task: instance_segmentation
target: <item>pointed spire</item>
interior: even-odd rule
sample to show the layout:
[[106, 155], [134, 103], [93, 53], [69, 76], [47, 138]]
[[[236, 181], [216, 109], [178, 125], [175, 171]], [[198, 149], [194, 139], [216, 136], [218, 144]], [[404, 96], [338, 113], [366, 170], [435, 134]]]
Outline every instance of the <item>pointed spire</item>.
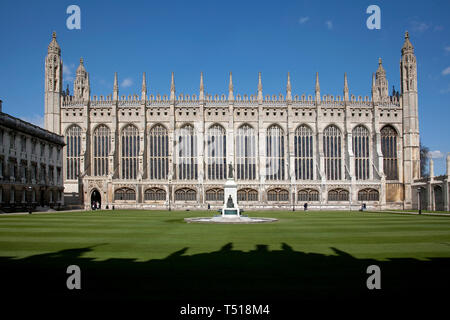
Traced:
[[118, 100], [119, 96], [119, 94], [118, 79], [117, 72], [115, 72], [114, 79], [113, 96], [113, 100]]
[[401, 51], [403, 56], [406, 53], [414, 53], [414, 48], [409, 39], [409, 35], [408, 31], [406, 31], [404, 36], [405, 40]]
[[86, 84], [85, 88], [83, 92], [84, 94], [84, 100], [90, 100], [90, 86], [89, 73], [86, 73]]
[[316, 76], [315, 91], [316, 101], [319, 102], [321, 101], [320, 94], [320, 89], [319, 78], [319, 74], [320, 73], [316, 72]]
[[80, 57], [80, 63], [76, 71], [77, 76], [79, 75], [84, 76], [84, 75], [86, 72], [86, 70], [84, 66], [84, 61], [82, 57]]
[[144, 100], [144, 102], [147, 98], [147, 91], [146, 78], [146, 74], [144, 71], [143, 74], [142, 84], [141, 95], [141, 100]]
[[204, 100], [204, 87], [203, 76], [203, 72], [201, 72], [200, 79], [200, 87], [199, 100]]
[[258, 102], [262, 102], [263, 99], [262, 86], [261, 72], [259, 72], [258, 75], [258, 92], [257, 99], [258, 97]]
[[49, 55], [51, 53], [55, 54], [60, 55], [61, 51], [60, 47], [56, 39], [56, 33], [54, 30], [52, 34], [52, 39], [48, 47], [48, 51]]
[[374, 102], [378, 102], [378, 91], [376, 89], [376, 82], [375, 73], [373, 73], [372, 76], [372, 86], [371, 90], [372, 96], [372, 101]]
[[74, 82], [74, 96], [78, 99], [88, 100], [90, 98], [89, 77], [89, 76], [85, 69], [84, 64], [83, 58], [80, 58], [80, 63], [76, 70], [76, 76]]
[[376, 72], [376, 87], [378, 91], [378, 97], [379, 99], [384, 101], [389, 95], [388, 90], [388, 82], [386, 76], [386, 72], [382, 65], [382, 60], [380, 57], [379, 60], [378, 64], [379, 64], [378, 68]]
[[347, 78], [347, 74], [345, 72], [344, 77], [344, 101], [349, 101], [349, 91]]
[[288, 101], [292, 101], [291, 83], [290, 80], [290, 74], [288, 71], [287, 77], [286, 94], [286, 100]]
[[174, 77], [174, 73], [173, 71], [171, 75], [171, 79], [170, 96], [170, 101], [175, 101], [175, 88]]
[[230, 72], [229, 77], [229, 91], [228, 100], [230, 101], [234, 101], [234, 96], [233, 91], [234, 93], [234, 88], [232, 80], [232, 72]]
[[384, 74], [385, 76], [385, 71], [382, 65], [382, 59], [380, 56], [378, 63], [379, 64], [376, 74], [377, 72], [377, 79], [378, 77], [378, 76]]

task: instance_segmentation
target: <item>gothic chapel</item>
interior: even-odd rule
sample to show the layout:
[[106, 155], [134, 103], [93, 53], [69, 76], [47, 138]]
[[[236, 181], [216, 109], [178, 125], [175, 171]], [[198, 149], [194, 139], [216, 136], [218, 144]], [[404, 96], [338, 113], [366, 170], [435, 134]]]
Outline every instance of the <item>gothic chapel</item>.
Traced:
[[319, 76], [316, 73], [314, 95], [296, 95], [292, 90], [289, 72], [287, 76], [286, 95], [263, 95], [262, 74], [258, 74], [257, 95], [235, 95], [231, 72], [229, 76], [228, 95], [210, 95], [205, 93], [203, 74], [201, 74], [198, 94], [176, 96], [174, 73], [172, 73], [169, 95], [152, 94], [148, 89], [145, 72], [142, 78], [141, 95], [120, 96], [117, 73], [115, 74], [113, 92], [107, 95], [91, 95], [89, 75], [81, 58], [73, 86], [73, 95], [63, 89], [61, 49], [53, 32], [45, 62], [45, 128], [66, 138], [63, 152], [65, 203], [89, 208], [93, 201], [100, 203], [101, 207], [174, 209], [222, 207], [224, 199], [223, 187], [227, 177], [229, 163], [234, 169], [234, 178], [238, 185], [238, 201], [241, 208], [251, 209], [278, 208], [291, 209], [306, 203], [313, 209], [340, 209], [359, 208], [363, 202], [370, 208], [412, 208], [412, 185], [420, 176], [418, 102], [416, 57], [407, 31], [401, 51], [401, 92], [389, 95], [386, 73], [380, 58], [371, 83], [371, 97], [356, 97], [350, 93], [346, 73], [343, 78], [343, 96], [321, 95]]

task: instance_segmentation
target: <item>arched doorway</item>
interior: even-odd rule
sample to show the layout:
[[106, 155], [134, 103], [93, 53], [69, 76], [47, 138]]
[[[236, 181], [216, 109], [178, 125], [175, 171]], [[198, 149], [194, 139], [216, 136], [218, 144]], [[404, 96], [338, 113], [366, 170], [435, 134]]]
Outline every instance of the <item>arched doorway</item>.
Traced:
[[40, 203], [41, 207], [44, 207], [45, 205], [45, 190], [43, 189], [41, 189], [40, 196]]
[[439, 186], [435, 186], [434, 189], [434, 197], [435, 207], [435, 211], [443, 211], [444, 209], [444, 202], [442, 188]]
[[100, 209], [101, 207], [101, 197], [100, 192], [96, 189], [94, 189], [91, 194], [91, 208], [95, 210], [96, 209]]

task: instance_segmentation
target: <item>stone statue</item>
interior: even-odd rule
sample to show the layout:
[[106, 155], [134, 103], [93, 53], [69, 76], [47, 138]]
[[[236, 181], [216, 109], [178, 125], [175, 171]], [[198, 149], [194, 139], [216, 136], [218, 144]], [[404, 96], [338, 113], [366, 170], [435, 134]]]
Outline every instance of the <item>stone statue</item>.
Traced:
[[228, 178], [233, 178], [233, 168], [231, 162], [229, 165], [229, 169]]
[[234, 208], [234, 205], [233, 200], [231, 195], [229, 195], [226, 206], [228, 208]]

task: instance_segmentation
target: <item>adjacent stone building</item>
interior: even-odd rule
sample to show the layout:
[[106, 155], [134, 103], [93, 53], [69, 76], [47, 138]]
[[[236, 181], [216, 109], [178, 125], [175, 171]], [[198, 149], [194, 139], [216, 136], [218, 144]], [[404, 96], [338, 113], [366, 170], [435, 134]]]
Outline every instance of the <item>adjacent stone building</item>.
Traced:
[[34, 210], [45, 210], [51, 208], [59, 208], [64, 204], [63, 194], [64, 190], [63, 183], [63, 159], [62, 152], [64, 145], [64, 138], [56, 134], [2, 112], [0, 99], [0, 211], [6, 212], [21, 211], [28, 211], [30, 207]]
[[432, 211], [450, 211], [450, 153], [446, 159], [446, 173], [443, 175], [435, 176], [434, 171], [434, 164], [433, 159], [430, 159], [429, 168], [429, 176], [415, 180], [413, 186], [413, 208]]
[[295, 95], [288, 72], [285, 94], [263, 95], [262, 74], [258, 75], [256, 95], [239, 95], [234, 92], [232, 73], [229, 74], [228, 95], [211, 95], [206, 93], [204, 79], [201, 73], [199, 94], [177, 95], [173, 72], [169, 95], [152, 94], [144, 72], [140, 95], [119, 96], [118, 77], [115, 73], [113, 93], [103, 96], [91, 95], [89, 76], [82, 58], [76, 72], [72, 95], [63, 89], [61, 49], [54, 33], [45, 62], [45, 129], [64, 136], [66, 145], [63, 152], [65, 193], [68, 203], [81, 203], [85, 208], [98, 201], [102, 207], [131, 208], [193, 208], [220, 207], [223, 202], [223, 187], [227, 177], [227, 164], [232, 164], [238, 188], [238, 199], [240, 208], [278, 208], [291, 209], [308, 202], [310, 208], [333, 209], [359, 208], [364, 202], [369, 208], [412, 208], [412, 184], [420, 175], [418, 101], [416, 56], [407, 32], [401, 50], [401, 90], [390, 95], [387, 77], [381, 59], [368, 87], [372, 91], [371, 97], [357, 97], [351, 93], [346, 74], [343, 76], [343, 96], [322, 95], [318, 73], [315, 79], [314, 95]]

